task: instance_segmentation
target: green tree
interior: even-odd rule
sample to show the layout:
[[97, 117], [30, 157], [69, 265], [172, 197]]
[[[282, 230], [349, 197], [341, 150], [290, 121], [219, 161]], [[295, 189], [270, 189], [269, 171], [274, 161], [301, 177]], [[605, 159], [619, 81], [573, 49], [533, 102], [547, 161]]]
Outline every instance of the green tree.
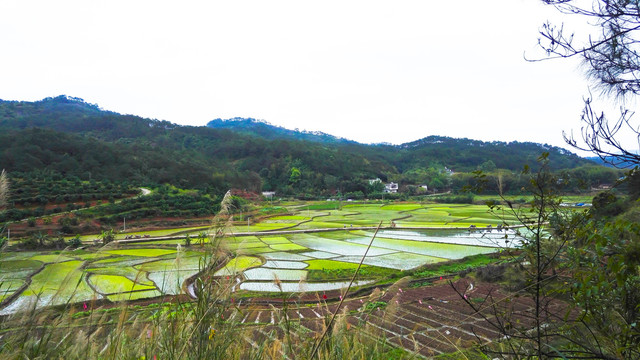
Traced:
[[496, 164], [491, 160], [488, 160], [478, 166], [479, 170], [486, 172], [492, 172], [496, 170], [497, 168]]
[[39, 232], [33, 235], [32, 234], [32, 239], [37, 243], [39, 247], [43, 248], [46, 247], [48, 240], [49, 242], [49, 236], [45, 233]]
[[113, 229], [109, 229], [109, 230], [102, 231], [99, 237], [104, 245], [105, 245], [115, 240], [115, 233]]
[[76, 248], [82, 245], [82, 242], [79, 235], [78, 234], [71, 239], [70, 238], [68, 245], [73, 248]]
[[200, 232], [197, 238], [201, 247], [203, 247], [206, 239], [207, 239], [208, 235], [207, 232]]
[[515, 204], [503, 198], [504, 205], [489, 203], [490, 208], [496, 215], [508, 214], [503, 221], [515, 218], [522, 227], [518, 232], [521, 242], [520, 246], [505, 246], [504, 255], [513, 259], [511, 270], [518, 274], [513, 276], [518, 280], [512, 285], [518, 290], [515, 296], [525, 295], [532, 300], [533, 309], [516, 308], [510, 305], [513, 298], [509, 296], [499, 299], [490, 296], [479, 304], [471, 302], [462, 291], [460, 295], [476, 311], [481, 314], [485, 308], [493, 309], [492, 315], [482, 315], [503, 337], [503, 341], [486, 345], [483, 349], [485, 353], [505, 358], [524, 359], [535, 358], [539, 359], [556, 358], [583, 358], [594, 354], [589, 343], [578, 337], [572, 337], [567, 341], [567, 329], [589, 330], [578, 321], [564, 320], [554, 304], [565, 295], [566, 286], [558, 285], [564, 280], [565, 272], [569, 271], [564, 265], [568, 259], [567, 252], [577, 230], [584, 221], [583, 216], [561, 206], [561, 199], [558, 192], [557, 179], [548, 168], [548, 154], [546, 153], [539, 158], [540, 168], [537, 172], [531, 172], [529, 167], [525, 167], [523, 173], [529, 180], [528, 191], [533, 197], [532, 201], [525, 205]]
[[296, 184], [300, 181], [301, 177], [301, 172], [298, 168], [294, 167], [292, 167], [290, 171], [289, 182], [291, 184]]
[[[624, 0], [600, 0], [590, 1], [568, 0], [541, 0], [546, 4], [551, 5], [563, 13], [577, 16], [587, 26], [595, 29], [586, 36], [575, 37], [564, 25], [544, 24], [540, 32], [543, 41], [538, 42], [547, 55], [553, 58], [566, 58], [581, 57], [586, 67], [587, 76], [601, 90], [603, 95], [611, 95], [620, 99], [626, 99], [640, 95], [640, 2]], [[573, 135], [564, 135], [567, 143], [579, 149], [593, 152], [604, 161], [620, 167], [631, 167], [640, 164], [640, 155], [637, 151], [638, 144], [637, 139], [640, 134], [639, 128], [632, 118], [634, 111], [624, 107], [618, 119], [612, 122], [602, 113], [593, 110], [591, 97], [587, 97], [585, 101], [582, 117], [583, 124], [580, 141], [576, 140]], [[627, 143], [623, 139], [630, 136], [637, 140]], [[577, 43], [574, 39], [588, 39], [583, 43]]]
[[593, 221], [581, 228], [576, 234], [576, 245], [571, 252], [570, 264], [573, 276], [573, 280], [570, 293], [584, 323], [589, 331], [574, 331], [574, 336], [589, 340], [588, 345], [594, 349], [593, 353], [603, 358], [640, 359], [640, 278], [639, 274], [640, 262], [640, 224], [617, 220], [599, 224]]

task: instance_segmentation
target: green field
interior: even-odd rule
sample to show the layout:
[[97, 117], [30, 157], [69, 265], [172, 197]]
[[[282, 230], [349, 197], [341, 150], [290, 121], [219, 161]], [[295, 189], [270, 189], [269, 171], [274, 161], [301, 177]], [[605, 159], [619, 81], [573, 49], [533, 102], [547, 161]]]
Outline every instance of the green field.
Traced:
[[[257, 234], [217, 238], [215, 244], [230, 254], [230, 260], [217, 268], [215, 276], [240, 276], [247, 289], [270, 289], [274, 287], [258, 284], [278, 278], [286, 289], [298, 289], [297, 281], [310, 277], [314, 281], [325, 281], [330, 289], [354, 271], [366, 250], [374, 230], [350, 230], [355, 227], [389, 226], [393, 220], [398, 228], [383, 230], [376, 239], [363, 262], [362, 272], [370, 279], [384, 280], [388, 275], [401, 270], [410, 270], [428, 264], [462, 258], [466, 256], [494, 252], [495, 248], [464, 244], [465, 239], [453, 238], [448, 244], [448, 232], [403, 232], [401, 228], [465, 228], [472, 224], [481, 227], [514, 220], [512, 216], [496, 217], [486, 206], [461, 204], [418, 204], [414, 203], [354, 204], [323, 203], [302, 206], [298, 203], [288, 208], [289, 214], [269, 217], [247, 225], [239, 221], [229, 230], [235, 233], [251, 231]], [[118, 239], [128, 235], [151, 235], [150, 241], [97, 248], [73, 251], [5, 253], [0, 258], [0, 297], [4, 298], [22, 289], [23, 285], [30, 282], [14, 302], [2, 309], [0, 313], [10, 313], [35, 302], [40, 306], [104, 298], [114, 301], [178, 294], [183, 291], [186, 279], [197, 274], [204, 265], [204, 253], [211, 245], [200, 247], [196, 237], [191, 237], [191, 247], [185, 247], [184, 239], [156, 240], [152, 237], [201, 232], [209, 227], [190, 227], [116, 235]], [[328, 232], [269, 234], [270, 231], [285, 228], [292, 230], [317, 229], [336, 229]], [[87, 235], [83, 239], [94, 239], [98, 235]], [[427, 239], [436, 236], [436, 243]], [[314, 287], [323, 288], [317, 282]]]

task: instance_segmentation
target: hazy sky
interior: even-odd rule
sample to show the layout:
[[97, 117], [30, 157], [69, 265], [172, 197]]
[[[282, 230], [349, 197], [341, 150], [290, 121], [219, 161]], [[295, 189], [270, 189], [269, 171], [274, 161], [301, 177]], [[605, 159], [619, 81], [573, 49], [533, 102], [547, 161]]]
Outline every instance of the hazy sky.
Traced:
[[0, 100], [36, 100], [62, 94], [79, 97], [108, 110], [192, 125], [203, 125], [213, 118], [252, 117], [285, 127], [321, 131], [363, 142], [406, 142], [433, 135], [508, 141], [533, 141], [563, 146], [561, 130], [579, 129], [583, 97], [588, 93], [587, 83], [576, 61], [526, 62], [523, 57], [541, 57], [536, 47], [539, 29], [546, 19], [561, 19], [558, 13], [537, 0], [383, 1], [119, 1], [54, 1], [4, 0], [0, 2]]

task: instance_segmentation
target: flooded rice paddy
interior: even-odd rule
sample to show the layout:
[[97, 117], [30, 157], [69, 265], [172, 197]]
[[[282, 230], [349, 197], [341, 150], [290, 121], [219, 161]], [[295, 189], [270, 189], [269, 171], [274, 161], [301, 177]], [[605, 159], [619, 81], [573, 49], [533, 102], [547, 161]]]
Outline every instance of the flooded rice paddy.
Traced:
[[[327, 291], [348, 286], [346, 271], [353, 271], [361, 261], [366, 269], [409, 270], [428, 264], [459, 259], [471, 255], [491, 253], [501, 249], [519, 245], [521, 239], [513, 231], [461, 230], [428, 230], [419, 228], [430, 226], [458, 227], [476, 223], [482, 227], [500, 222], [486, 214], [486, 208], [470, 206], [451, 206], [407, 204], [346, 206], [341, 210], [319, 211], [302, 210], [296, 215], [274, 217], [248, 227], [238, 226], [236, 230], [263, 231], [247, 236], [225, 237], [220, 245], [230, 253], [229, 259], [217, 267], [213, 276], [231, 278], [236, 282], [235, 291], [281, 292]], [[182, 249], [183, 239], [159, 240], [146, 243], [113, 245], [96, 250], [81, 250], [57, 252], [25, 252], [0, 254], [0, 315], [34, 307], [101, 300], [118, 301], [184, 293], [187, 279], [196, 276], [208, 261], [205, 249], [196, 244]], [[379, 231], [371, 243], [374, 231], [353, 229], [358, 226], [374, 226], [402, 218], [395, 224], [411, 224], [411, 229], [386, 229]], [[294, 230], [307, 229], [334, 229], [323, 232], [269, 234], [270, 230], [286, 228]], [[373, 284], [381, 278], [360, 278], [354, 286]], [[176, 233], [180, 229], [173, 229], [162, 233]]]

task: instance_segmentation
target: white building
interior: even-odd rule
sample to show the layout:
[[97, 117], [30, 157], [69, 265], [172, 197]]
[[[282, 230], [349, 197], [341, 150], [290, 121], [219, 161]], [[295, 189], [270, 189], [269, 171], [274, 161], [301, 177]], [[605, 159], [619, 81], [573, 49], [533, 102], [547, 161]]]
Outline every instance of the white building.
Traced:
[[266, 192], [262, 192], [262, 196], [264, 196], [266, 198], [273, 198], [275, 196], [275, 192], [273, 191], [264, 191]]
[[385, 184], [385, 190], [383, 190], [387, 193], [397, 193], [398, 191], [398, 184], [393, 182], [389, 182], [391, 183]]

